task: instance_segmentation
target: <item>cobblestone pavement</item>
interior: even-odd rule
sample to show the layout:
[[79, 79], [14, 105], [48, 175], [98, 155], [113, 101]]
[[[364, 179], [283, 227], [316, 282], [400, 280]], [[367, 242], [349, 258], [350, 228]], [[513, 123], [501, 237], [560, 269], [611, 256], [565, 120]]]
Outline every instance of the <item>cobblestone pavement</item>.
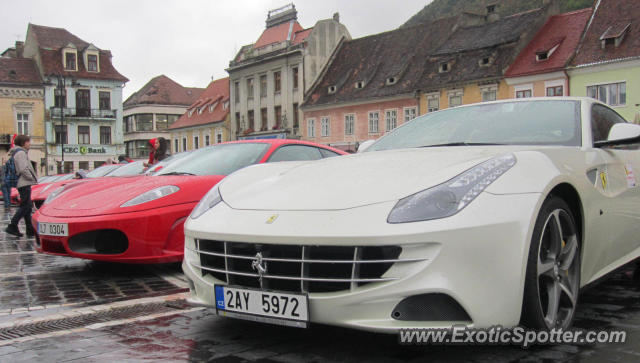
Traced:
[[[350, 361], [387, 362], [449, 361], [484, 362], [544, 361], [565, 362], [627, 362], [640, 361], [640, 285], [631, 267], [624, 269], [581, 294], [575, 327], [587, 329], [621, 329], [627, 332], [627, 342], [623, 344], [537, 346], [527, 349], [511, 346], [400, 346], [395, 335], [382, 335], [324, 326], [313, 325], [308, 329], [287, 328], [218, 317], [209, 309], [188, 307], [184, 302], [184, 284], [176, 264], [159, 268], [101, 264], [66, 258], [33, 254], [29, 240], [4, 238], [0, 245], [0, 362], [33, 362], [76, 361], [89, 362], [154, 360], [159, 361], [265, 362]], [[3, 329], [21, 324], [40, 328], [57, 319], [76, 325], [44, 334], [2, 340]], [[136, 315], [131, 308], [150, 306]], [[111, 319], [104, 317], [104, 312], [113, 312]]]

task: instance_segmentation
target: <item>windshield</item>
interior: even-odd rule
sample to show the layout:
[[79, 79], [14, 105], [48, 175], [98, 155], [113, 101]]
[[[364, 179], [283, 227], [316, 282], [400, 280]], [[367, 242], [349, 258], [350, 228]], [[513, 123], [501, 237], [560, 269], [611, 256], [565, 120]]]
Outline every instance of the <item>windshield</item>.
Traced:
[[428, 114], [417, 118], [381, 138], [364, 152], [393, 149], [436, 146], [485, 144], [532, 145], [554, 145], [581, 146], [580, 115], [580, 105], [579, 101], [553, 100], [541, 100], [539, 101], [507, 102], [484, 104], [465, 107], [453, 108]]
[[159, 162], [151, 166], [146, 170], [145, 174], [151, 174], [157, 171], [162, 169], [169, 164], [181, 159], [185, 157], [191, 153], [191, 151], [185, 151], [187, 152], [183, 152], [175, 154], [174, 154]]
[[94, 178], [101, 177], [114, 170], [122, 166], [121, 164], [109, 164], [111, 165], [107, 165], [101, 166], [87, 173], [86, 176], [88, 178]]
[[118, 177], [136, 175], [141, 174], [144, 168], [144, 161], [136, 161], [124, 165], [104, 175], [110, 177]]
[[260, 159], [269, 147], [269, 143], [231, 143], [229, 144], [220, 144], [196, 150], [192, 152], [178, 162], [174, 162], [166, 166], [154, 175], [179, 175], [183, 174], [190, 175], [227, 175], [239, 169], [255, 163]]

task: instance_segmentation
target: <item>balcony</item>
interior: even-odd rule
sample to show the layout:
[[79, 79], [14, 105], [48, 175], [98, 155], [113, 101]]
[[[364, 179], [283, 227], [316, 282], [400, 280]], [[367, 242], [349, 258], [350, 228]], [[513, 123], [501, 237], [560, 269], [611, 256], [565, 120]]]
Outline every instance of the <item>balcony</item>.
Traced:
[[91, 109], [71, 108], [67, 108], [51, 107], [50, 112], [51, 118], [60, 118], [63, 113], [64, 118], [79, 118], [100, 119], [115, 120], [116, 116], [117, 110], [101, 109]]

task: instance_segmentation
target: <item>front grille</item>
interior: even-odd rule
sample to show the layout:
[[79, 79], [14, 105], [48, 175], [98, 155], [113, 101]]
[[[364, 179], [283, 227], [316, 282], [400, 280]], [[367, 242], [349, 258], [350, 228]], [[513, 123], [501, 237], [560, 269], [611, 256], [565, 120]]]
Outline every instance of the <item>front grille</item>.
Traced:
[[[195, 240], [196, 250], [192, 250], [200, 256], [199, 265], [193, 262], [194, 267], [201, 269], [203, 276], [210, 275], [231, 285], [294, 292], [331, 292], [349, 290], [372, 283], [397, 280], [399, 277], [383, 276], [395, 263], [416, 262], [425, 259], [398, 259], [403, 249], [398, 246], [328, 246], [306, 245], [263, 244], [206, 240]], [[266, 268], [261, 277], [258, 271], [260, 266]]]

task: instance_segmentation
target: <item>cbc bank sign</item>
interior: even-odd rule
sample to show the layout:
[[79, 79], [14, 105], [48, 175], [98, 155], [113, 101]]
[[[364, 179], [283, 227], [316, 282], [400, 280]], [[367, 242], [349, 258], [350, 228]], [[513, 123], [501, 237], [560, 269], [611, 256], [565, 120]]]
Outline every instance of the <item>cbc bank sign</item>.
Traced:
[[110, 153], [105, 147], [95, 147], [83, 145], [70, 145], [68, 146], [64, 146], [63, 151], [68, 154], [92, 155], [98, 155]]

